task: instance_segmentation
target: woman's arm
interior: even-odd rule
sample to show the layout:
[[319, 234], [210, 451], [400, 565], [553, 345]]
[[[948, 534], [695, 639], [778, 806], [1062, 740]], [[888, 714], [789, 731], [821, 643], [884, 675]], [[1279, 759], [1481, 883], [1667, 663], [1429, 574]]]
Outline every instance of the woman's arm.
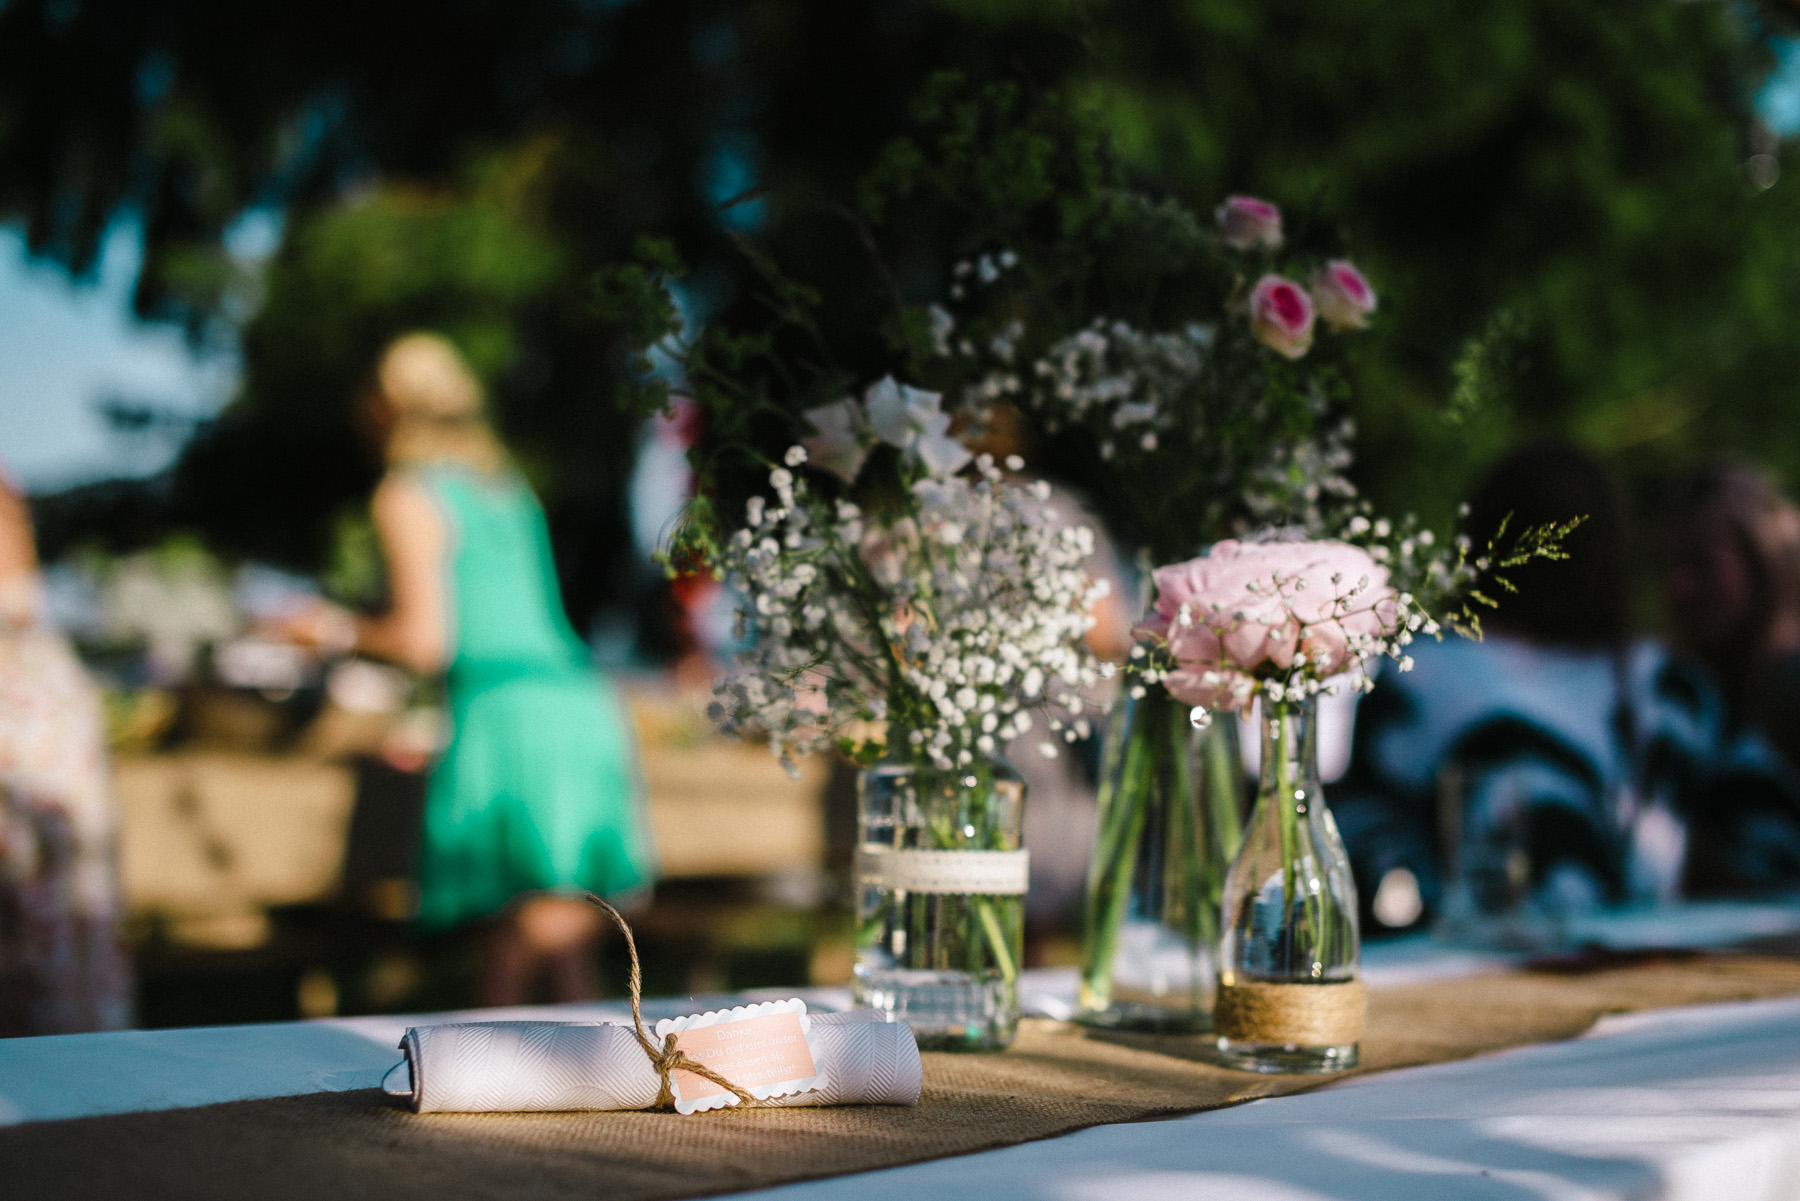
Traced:
[[386, 615], [356, 620], [356, 650], [401, 664], [424, 675], [443, 671], [449, 652], [448, 609], [445, 579], [446, 532], [442, 518], [421, 485], [408, 477], [390, 474], [378, 487], [371, 502], [375, 530], [388, 573], [392, 605]]
[[443, 671], [450, 653], [444, 567], [447, 538], [442, 519], [421, 486], [411, 479], [391, 475], [378, 486], [371, 505], [376, 535], [387, 570], [391, 600], [389, 611], [380, 617], [360, 618], [337, 606], [320, 601], [301, 613], [267, 623], [264, 633], [335, 654], [357, 651], [394, 662], [426, 676]]

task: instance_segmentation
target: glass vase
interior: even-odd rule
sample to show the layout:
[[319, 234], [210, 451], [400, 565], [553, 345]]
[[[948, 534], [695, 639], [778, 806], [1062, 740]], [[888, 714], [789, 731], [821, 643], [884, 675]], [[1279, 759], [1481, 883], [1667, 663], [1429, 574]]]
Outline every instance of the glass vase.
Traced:
[[1028, 859], [1021, 842], [1025, 784], [1004, 760], [988, 759], [954, 770], [887, 760], [859, 774], [857, 958], [852, 985], [855, 1005], [879, 1010], [911, 1026], [922, 1050], [1003, 1050], [1013, 1040], [1018, 1020], [1018, 973], [1022, 958]]
[[1233, 721], [1218, 721], [1199, 731], [1193, 725], [1190, 706], [1175, 699], [1160, 685], [1147, 685], [1139, 698], [1123, 692], [1108, 717], [1102, 755], [1095, 844], [1087, 881], [1077, 1021], [1087, 1025], [1164, 1032], [1199, 1032], [1211, 1028], [1224, 875], [1241, 838], [1239, 760]]
[[1347, 855], [1322, 793], [1318, 772], [1316, 699], [1272, 703], [1264, 698], [1259, 790], [1241, 847], [1226, 877], [1220, 980], [1214, 1020], [1219, 1054], [1228, 1066], [1261, 1072], [1318, 1073], [1344, 1070], [1356, 1065], [1366, 1006], [1360, 977], [1356, 895]]

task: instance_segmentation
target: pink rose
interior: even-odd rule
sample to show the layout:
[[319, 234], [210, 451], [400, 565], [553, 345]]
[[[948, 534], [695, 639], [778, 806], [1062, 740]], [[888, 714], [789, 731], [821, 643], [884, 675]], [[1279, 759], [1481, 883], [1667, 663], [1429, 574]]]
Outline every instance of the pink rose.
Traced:
[[1377, 297], [1365, 278], [1356, 267], [1346, 260], [1331, 260], [1311, 280], [1311, 296], [1319, 314], [1334, 333], [1366, 328], [1368, 315], [1377, 308]]
[[1238, 195], [1228, 197], [1214, 213], [1226, 244], [1238, 250], [1248, 250], [1259, 246], [1274, 249], [1280, 246], [1282, 241], [1282, 222], [1280, 210], [1274, 204], [1252, 197]]
[[1312, 302], [1305, 291], [1291, 281], [1272, 273], [1262, 277], [1254, 286], [1249, 301], [1252, 330], [1256, 339], [1276, 352], [1290, 359], [1302, 357], [1311, 347], [1315, 314]]
[[1332, 541], [1246, 544], [1228, 540], [1216, 544], [1205, 557], [1155, 571], [1156, 606], [1138, 627], [1139, 634], [1166, 639], [1178, 666], [1165, 680], [1170, 693], [1185, 703], [1213, 709], [1236, 709], [1248, 701], [1258, 677], [1291, 669], [1297, 652], [1306, 654], [1305, 673], [1321, 680], [1340, 673], [1371, 655], [1376, 641], [1392, 631], [1398, 615], [1387, 572], [1360, 548]]

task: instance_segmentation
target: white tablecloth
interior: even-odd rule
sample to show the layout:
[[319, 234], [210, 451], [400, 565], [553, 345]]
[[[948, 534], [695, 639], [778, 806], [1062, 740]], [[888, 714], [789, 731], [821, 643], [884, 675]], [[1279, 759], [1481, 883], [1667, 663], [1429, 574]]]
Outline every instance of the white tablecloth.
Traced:
[[1606, 1019], [1589, 1035], [1573, 1042], [1525, 1048], [1475, 1060], [1357, 1078], [1319, 1092], [1261, 1101], [1170, 1121], [1096, 1127], [1057, 1139], [867, 1174], [743, 1194], [744, 1201], [976, 1201], [1454, 1201], [1482, 1199], [1717, 1201], [1789, 1201], [1800, 1197], [1800, 1000], [1700, 1007]]
[[[1247, 1201], [1337, 1201], [1490, 1198], [1800, 1201], [1800, 1000], [1688, 1008], [1605, 1020], [1585, 1038], [1462, 1062], [1353, 1079], [1327, 1089], [1169, 1121], [1118, 1125], [976, 1155], [748, 1194], [760, 1201], [872, 1201], [927, 1196], [936, 1201], [1071, 1201], [1216, 1197]], [[449, 1020], [583, 1020], [627, 1018], [625, 1005], [610, 1004], [0, 1040], [0, 1124], [194, 1106], [233, 1100], [379, 1087], [405, 1027]], [[1800, 907], [1688, 906], [1674, 911], [1604, 919], [1587, 936], [1611, 946], [1693, 945], [1800, 929]], [[1493, 970], [1514, 962], [1509, 957], [1450, 950], [1416, 939], [1369, 947], [1364, 966], [1372, 989]], [[650, 1018], [797, 994], [823, 1010], [848, 1005], [844, 990], [814, 989], [660, 1000], [645, 1005]], [[1072, 971], [1027, 972], [1020, 993], [1029, 1011], [1062, 1018], [1073, 1005]]]

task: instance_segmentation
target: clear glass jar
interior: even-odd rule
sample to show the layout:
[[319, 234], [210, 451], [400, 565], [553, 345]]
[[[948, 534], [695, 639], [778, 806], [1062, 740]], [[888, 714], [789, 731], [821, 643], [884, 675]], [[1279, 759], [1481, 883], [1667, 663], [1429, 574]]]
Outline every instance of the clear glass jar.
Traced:
[[1241, 837], [1241, 780], [1234, 721], [1217, 721], [1198, 731], [1191, 720], [1191, 707], [1171, 697], [1161, 685], [1147, 685], [1139, 698], [1123, 692], [1108, 717], [1101, 761], [1095, 843], [1087, 883], [1077, 1021], [1087, 1025], [1165, 1032], [1198, 1032], [1211, 1028], [1224, 876]]
[[1220, 984], [1214, 1018], [1219, 1052], [1227, 1066], [1263, 1072], [1312, 1073], [1342, 1071], [1357, 1064], [1365, 1007], [1360, 975], [1356, 893], [1346, 852], [1323, 797], [1318, 771], [1316, 699], [1272, 703], [1264, 698], [1260, 787], [1242, 846], [1227, 875]]
[[857, 956], [853, 985], [854, 1002], [910, 1024], [923, 1050], [1000, 1050], [1011, 1043], [1018, 1023], [1018, 974], [1022, 959], [1028, 857], [1021, 840], [1026, 785], [1005, 760], [987, 759], [950, 771], [901, 761], [885, 761], [859, 773]]

